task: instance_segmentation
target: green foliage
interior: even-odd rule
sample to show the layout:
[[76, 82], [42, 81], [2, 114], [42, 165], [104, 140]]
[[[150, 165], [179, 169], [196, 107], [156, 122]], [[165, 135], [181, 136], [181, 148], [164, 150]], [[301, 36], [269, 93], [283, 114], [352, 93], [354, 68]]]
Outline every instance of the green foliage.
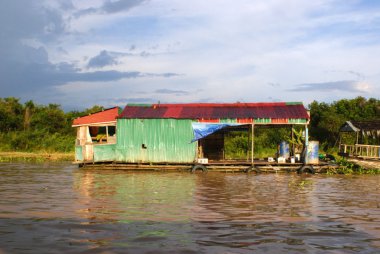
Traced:
[[[368, 100], [362, 97], [358, 97], [350, 100], [348, 99], [344, 99], [328, 104], [323, 102], [319, 103], [315, 101], [310, 104], [309, 107], [311, 115], [310, 130], [311, 138], [319, 141], [321, 145], [319, 146], [326, 152], [336, 145], [339, 134], [339, 129], [347, 120], [371, 120], [380, 118], [380, 100], [372, 98]], [[351, 136], [347, 138], [353, 139]]]
[[248, 136], [247, 132], [237, 131], [232, 131], [234, 132], [230, 132], [226, 133], [225, 138], [225, 155], [226, 159], [247, 159], [250, 149], [249, 147]]
[[19, 103], [19, 99], [12, 97], [8, 97], [10, 98], [3, 98], [5, 99], [0, 98], [0, 131], [3, 132], [9, 131], [20, 130], [22, 127], [23, 111], [23, 106]]
[[46, 132], [43, 130], [30, 130], [28, 131], [17, 131], [5, 133], [0, 133], [0, 139], [4, 141], [0, 145], [0, 150], [5, 151], [27, 151], [31, 152], [33, 151], [56, 152], [71, 152], [75, 149], [73, 145], [75, 140], [75, 135], [67, 135], [59, 133], [55, 133], [51, 134]]
[[342, 174], [346, 175], [357, 174], [380, 174], [380, 169], [366, 169], [352, 162], [348, 161], [344, 158], [341, 158], [337, 160], [338, 168], [328, 168], [326, 172], [326, 173], [330, 175], [335, 174]]
[[24, 104], [21, 104], [18, 98], [8, 97], [10, 98], [0, 98], [0, 151], [25, 151], [64, 152], [72, 152], [74, 149], [74, 144], [76, 132], [71, 126], [73, 119], [80, 116], [86, 115], [90, 113], [101, 111], [104, 107], [96, 105], [82, 112], [74, 111], [65, 113], [58, 104], [41, 105], [37, 105], [32, 101], [28, 101]]
[[[277, 150], [277, 146], [281, 141], [288, 140], [291, 132], [291, 128], [274, 128], [256, 127], [255, 132], [254, 153], [256, 158], [275, 157]], [[251, 150], [251, 141], [248, 137], [251, 133], [248, 131], [234, 131], [230, 132], [227, 132], [225, 136], [225, 155], [226, 159], [246, 159], [250, 158]]]

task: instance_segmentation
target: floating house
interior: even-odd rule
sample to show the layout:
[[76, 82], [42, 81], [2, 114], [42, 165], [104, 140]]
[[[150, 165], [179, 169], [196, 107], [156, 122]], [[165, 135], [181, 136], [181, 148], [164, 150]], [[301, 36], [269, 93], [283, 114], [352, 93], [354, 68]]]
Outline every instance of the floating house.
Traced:
[[250, 137], [251, 154], [248, 163], [254, 163], [254, 134], [256, 126], [288, 126], [301, 125], [305, 127], [307, 144], [307, 128], [310, 117], [302, 103], [294, 102], [289, 103], [281, 102], [274, 103], [208, 103], [186, 104], [128, 104], [120, 114], [119, 108], [112, 108], [87, 116], [75, 119], [72, 126], [78, 128], [75, 153], [77, 163], [89, 163], [108, 162], [130, 164], [196, 164], [218, 163], [224, 161], [224, 132], [230, 130], [243, 130], [248, 132]]

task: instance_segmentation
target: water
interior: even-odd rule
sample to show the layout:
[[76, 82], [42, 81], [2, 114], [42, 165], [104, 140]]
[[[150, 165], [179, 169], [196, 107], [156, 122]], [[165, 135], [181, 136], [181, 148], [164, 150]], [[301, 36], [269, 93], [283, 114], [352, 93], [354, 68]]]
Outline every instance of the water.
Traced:
[[2, 163], [0, 169], [0, 254], [7, 253], [282, 253], [380, 253], [380, 176], [333, 176], [317, 175], [305, 177], [294, 174], [244, 174], [206, 173], [130, 172], [117, 170], [101, 170], [79, 169], [69, 164], [16, 164]]

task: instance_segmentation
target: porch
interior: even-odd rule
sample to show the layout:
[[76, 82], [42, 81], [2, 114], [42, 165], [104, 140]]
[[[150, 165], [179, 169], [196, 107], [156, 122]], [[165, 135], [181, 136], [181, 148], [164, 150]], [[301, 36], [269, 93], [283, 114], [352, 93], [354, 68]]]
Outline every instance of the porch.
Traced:
[[380, 120], [372, 120], [370, 121], [346, 121], [344, 125], [340, 128], [339, 139], [339, 154], [346, 157], [350, 158], [371, 159], [380, 160]]
[[355, 157], [365, 159], [380, 159], [380, 145], [373, 145], [353, 144], [355, 145], [340, 144], [339, 150], [341, 154], [347, 157]]

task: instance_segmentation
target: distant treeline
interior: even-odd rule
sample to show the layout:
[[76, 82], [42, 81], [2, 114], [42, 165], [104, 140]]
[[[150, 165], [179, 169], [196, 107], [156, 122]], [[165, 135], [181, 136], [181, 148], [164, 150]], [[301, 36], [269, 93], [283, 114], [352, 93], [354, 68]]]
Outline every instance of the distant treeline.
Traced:
[[[78, 117], [101, 111], [103, 107], [97, 105], [83, 111], [74, 111], [64, 112], [58, 104], [38, 105], [31, 101], [22, 104], [18, 98], [8, 97], [10, 98], [0, 98], [0, 151], [36, 151], [59, 152], [72, 152], [74, 149], [75, 134], [75, 129], [71, 127], [72, 120]], [[380, 119], [380, 100], [372, 98], [368, 99], [362, 97], [358, 97], [354, 99], [344, 99], [331, 103], [327, 103], [314, 101], [308, 107], [311, 113], [310, 135], [311, 139], [320, 141], [320, 147], [326, 151], [331, 149], [336, 145], [340, 126], [347, 120], [365, 120]], [[289, 131], [285, 129], [276, 130], [272, 129], [258, 129], [255, 135], [256, 139], [255, 144], [255, 153], [264, 152], [269, 149], [275, 149], [280, 140], [286, 140], [286, 136], [289, 136]], [[232, 133], [227, 136], [226, 144], [226, 148], [232, 156], [244, 157], [249, 151], [249, 147], [246, 134]]]
[[[320, 103], [315, 101], [310, 104], [309, 107], [311, 115], [310, 130], [310, 137], [320, 142], [320, 148], [325, 151], [327, 151], [332, 148], [337, 147], [340, 127], [347, 121], [350, 120], [359, 121], [380, 119], [380, 100], [374, 98], [366, 99], [362, 97], [357, 97], [354, 99], [344, 99], [330, 103], [332, 104], [322, 102]], [[369, 144], [378, 142], [377, 140], [370, 139], [366, 140]]]
[[102, 110], [102, 106], [94, 106], [83, 111], [76, 111], [64, 112], [58, 104], [40, 105], [35, 104], [32, 100], [23, 104], [16, 98], [10, 97], [8, 98], [0, 98], [0, 151], [27, 151], [66, 152], [70, 152], [74, 150], [74, 143], [76, 134], [75, 129], [71, 127], [72, 120], [78, 117]]

